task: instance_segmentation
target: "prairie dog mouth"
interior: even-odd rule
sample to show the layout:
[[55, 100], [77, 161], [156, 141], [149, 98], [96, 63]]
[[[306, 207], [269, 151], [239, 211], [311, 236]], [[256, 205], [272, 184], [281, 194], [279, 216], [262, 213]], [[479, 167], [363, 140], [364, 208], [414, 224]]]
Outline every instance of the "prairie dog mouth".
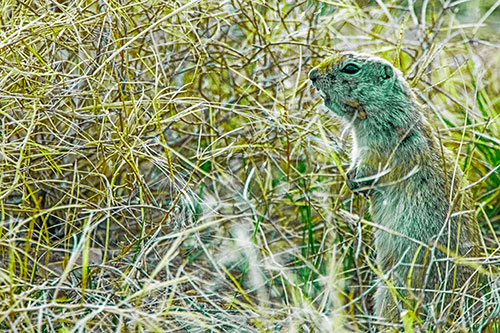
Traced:
[[320, 96], [325, 102], [330, 100], [330, 98], [329, 94], [324, 91], [319, 87], [317, 86], [317, 82], [313, 81], [313, 87], [318, 91]]
[[330, 100], [330, 98], [329, 94], [321, 90], [318, 91], [320, 91], [320, 95], [321, 97], [325, 102]]

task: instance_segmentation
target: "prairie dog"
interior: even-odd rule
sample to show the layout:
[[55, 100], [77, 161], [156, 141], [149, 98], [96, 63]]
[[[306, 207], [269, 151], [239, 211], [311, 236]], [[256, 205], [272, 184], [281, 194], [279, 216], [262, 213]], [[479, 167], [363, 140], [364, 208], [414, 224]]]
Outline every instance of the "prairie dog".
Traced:
[[436, 134], [426, 118], [425, 110], [417, 101], [409, 85], [404, 79], [401, 72], [383, 59], [369, 55], [350, 52], [336, 52], [309, 73], [309, 78], [322, 95], [325, 106], [351, 125], [353, 139], [352, 162], [347, 174], [347, 185], [353, 192], [366, 194], [370, 199], [373, 221], [382, 227], [374, 231], [374, 240], [378, 266], [382, 273], [375, 295], [375, 313], [392, 321], [399, 319], [404, 310], [412, 310], [443, 318], [456, 314], [464, 293], [475, 293], [477, 274], [465, 258], [480, 256], [480, 236], [470, 195], [465, 189], [465, 181], [459, 167], [455, 165], [452, 153], [441, 145]]

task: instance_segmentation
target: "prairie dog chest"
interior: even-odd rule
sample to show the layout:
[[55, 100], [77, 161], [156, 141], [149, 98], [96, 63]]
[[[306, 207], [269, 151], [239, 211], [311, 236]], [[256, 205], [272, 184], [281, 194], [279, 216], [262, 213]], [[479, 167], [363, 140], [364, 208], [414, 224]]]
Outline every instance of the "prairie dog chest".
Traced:
[[352, 137], [351, 162], [351, 167], [362, 167], [371, 169], [373, 171], [377, 170], [380, 171], [385, 166], [386, 166], [397, 157], [392, 153], [394, 148], [396, 147], [396, 143], [388, 145], [388, 143], [383, 139], [381, 143], [378, 138], [362, 135], [357, 135], [353, 130]]

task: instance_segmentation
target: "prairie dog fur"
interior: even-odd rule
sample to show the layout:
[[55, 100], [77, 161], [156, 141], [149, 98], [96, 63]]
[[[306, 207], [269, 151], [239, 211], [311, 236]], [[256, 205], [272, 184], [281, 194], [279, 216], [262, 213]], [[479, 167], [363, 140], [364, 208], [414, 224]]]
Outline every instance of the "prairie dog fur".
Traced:
[[351, 125], [353, 139], [352, 162], [347, 174], [347, 185], [353, 192], [365, 194], [370, 198], [373, 221], [383, 227], [374, 231], [374, 240], [378, 267], [382, 273], [375, 295], [375, 311], [377, 315], [392, 320], [398, 320], [405, 309], [443, 318], [458, 314], [459, 305], [464, 294], [474, 294], [477, 275], [472, 265], [464, 263], [468, 258], [480, 256], [480, 236], [471, 199], [465, 188], [466, 182], [450, 151], [441, 145], [435, 132], [427, 120], [424, 109], [417, 101], [409, 85], [404, 79], [402, 73], [388, 62], [375, 56], [351, 52], [336, 52], [308, 74], [315, 88], [321, 92], [326, 107]]

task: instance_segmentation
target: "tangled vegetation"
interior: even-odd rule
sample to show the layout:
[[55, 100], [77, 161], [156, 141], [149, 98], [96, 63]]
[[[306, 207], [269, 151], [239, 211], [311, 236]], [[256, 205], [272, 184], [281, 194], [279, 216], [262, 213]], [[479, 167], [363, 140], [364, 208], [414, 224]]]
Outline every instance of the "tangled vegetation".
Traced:
[[[190, 0], [50, 0], [0, 1], [0, 217], [0, 329], [16, 332], [128, 332], [311, 332], [372, 331], [383, 322], [371, 312], [376, 272], [371, 236], [376, 225], [370, 221], [367, 201], [346, 189], [344, 172], [349, 161], [350, 138], [341, 122], [327, 111], [307, 79], [307, 72], [335, 49], [369, 52], [383, 57], [402, 70], [423, 103], [429, 105], [429, 118], [442, 135], [442, 143], [458, 155], [457, 164], [467, 175], [483, 234], [484, 258], [477, 258], [491, 274], [500, 257], [500, 1], [438, 1]], [[470, 322], [471, 327], [433, 326], [429, 330], [499, 330], [489, 313]], [[424, 324], [414, 319], [393, 328], [410, 332]], [[492, 315], [500, 311], [493, 303]]]

